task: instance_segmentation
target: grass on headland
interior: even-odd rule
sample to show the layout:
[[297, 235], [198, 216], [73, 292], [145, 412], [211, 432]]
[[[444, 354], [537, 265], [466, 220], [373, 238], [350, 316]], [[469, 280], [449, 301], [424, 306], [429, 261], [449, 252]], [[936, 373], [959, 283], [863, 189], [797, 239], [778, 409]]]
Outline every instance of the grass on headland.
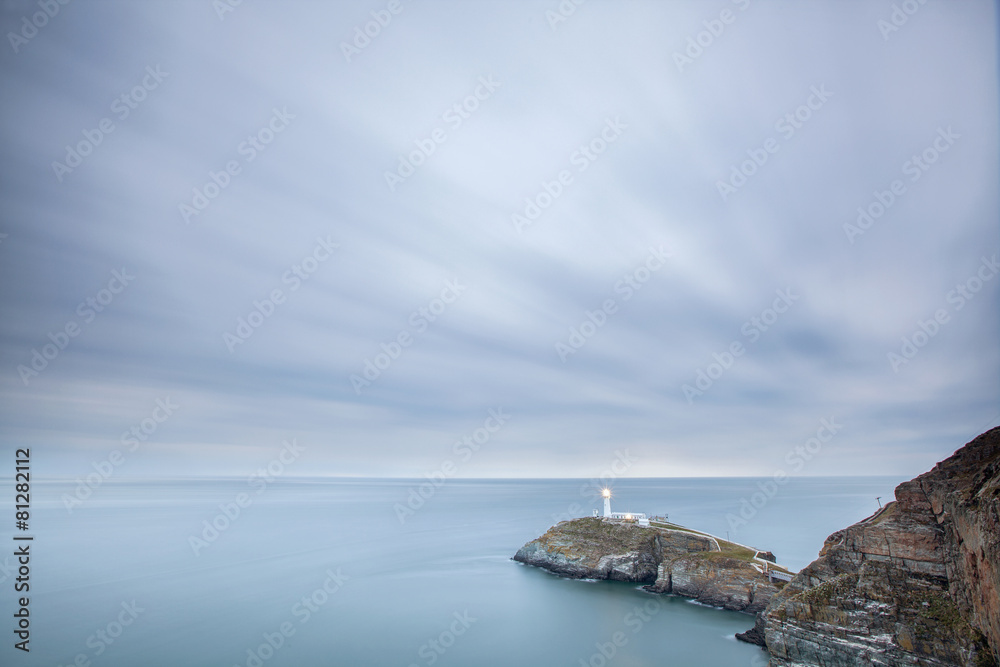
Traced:
[[[755, 559], [756, 551], [703, 532], [692, 529], [669, 522], [650, 522], [651, 526], [688, 533], [709, 538], [718, 543], [719, 551], [704, 552], [704, 557], [713, 559], [722, 558], [733, 558], [750, 563], [761, 564]], [[782, 566], [771, 563], [767, 566], [771, 569], [794, 574]]]

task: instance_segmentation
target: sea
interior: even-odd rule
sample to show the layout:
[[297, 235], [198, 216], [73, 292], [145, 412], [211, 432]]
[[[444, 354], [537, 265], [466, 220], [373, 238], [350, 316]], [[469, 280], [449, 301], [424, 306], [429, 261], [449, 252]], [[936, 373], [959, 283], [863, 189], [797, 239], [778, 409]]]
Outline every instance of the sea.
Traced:
[[[696, 604], [684, 598], [650, 594], [636, 584], [567, 579], [510, 560], [518, 549], [559, 521], [601, 509], [601, 480], [435, 480], [311, 478], [109, 480], [81, 494], [77, 482], [33, 480], [28, 531], [14, 529], [13, 484], [4, 480], [0, 564], [2, 610], [0, 664], [7, 666], [248, 667], [446, 667], [765, 666], [766, 653], [733, 637], [753, 625], [753, 616]], [[644, 512], [774, 553], [779, 563], [797, 571], [813, 560], [829, 534], [872, 514], [902, 479], [859, 477], [774, 480], [749, 478], [621, 479], [612, 482], [614, 511]], [[28, 653], [16, 648], [18, 624], [24, 621], [20, 597], [27, 597]], [[15, 548], [29, 543], [28, 574], [20, 573]], [[31, 587], [16, 593], [19, 577]]]

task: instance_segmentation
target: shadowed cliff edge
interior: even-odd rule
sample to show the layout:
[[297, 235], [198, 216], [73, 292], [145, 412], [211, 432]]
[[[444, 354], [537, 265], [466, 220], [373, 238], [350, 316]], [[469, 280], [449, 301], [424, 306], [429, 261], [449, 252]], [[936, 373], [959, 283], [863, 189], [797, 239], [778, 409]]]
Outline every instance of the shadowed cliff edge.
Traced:
[[657, 593], [670, 593], [694, 599], [701, 603], [733, 610], [754, 613], [762, 610], [784, 582], [773, 582], [765, 570], [790, 579], [788, 571], [774, 563], [774, 556], [768, 552], [760, 552], [673, 524], [653, 521], [649, 527], [594, 517], [559, 522], [537, 539], [526, 544], [513, 556], [515, 561], [543, 568], [561, 576], [646, 583], [646, 590]]
[[762, 645], [770, 652], [770, 667], [833, 667], [853, 665], [895, 666], [899, 665], [996, 667], [1000, 660], [1000, 426], [979, 436], [928, 472], [896, 487], [894, 501], [867, 519], [829, 536], [817, 559], [772, 597], [758, 617], [754, 628], [736, 637]]

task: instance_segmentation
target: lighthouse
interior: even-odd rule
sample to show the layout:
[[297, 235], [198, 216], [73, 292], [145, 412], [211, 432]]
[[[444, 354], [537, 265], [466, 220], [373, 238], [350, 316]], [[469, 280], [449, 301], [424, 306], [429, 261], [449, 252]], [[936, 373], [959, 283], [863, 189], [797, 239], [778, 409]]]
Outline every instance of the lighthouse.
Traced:
[[[612, 512], [610, 499], [611, 497], [611, 492], [609, 488], [604, 488], [602, 492], [604, 503], [604, 518], [628, 522], [634, 522], [641, 526], [650, 526], [649, 519], [645, 513], [621, 512], [616, 513]], [[594, 511], [595, 517], [597, 512]]]

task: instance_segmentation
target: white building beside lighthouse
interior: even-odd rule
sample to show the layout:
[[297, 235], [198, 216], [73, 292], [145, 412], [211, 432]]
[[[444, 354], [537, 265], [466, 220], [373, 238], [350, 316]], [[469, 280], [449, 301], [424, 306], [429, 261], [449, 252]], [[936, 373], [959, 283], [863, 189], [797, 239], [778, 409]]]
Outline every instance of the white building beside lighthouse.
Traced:
[[612, 512], [611, 507], [611, 489], [605, 488], [602, 493], [604, 500], [604, 512], [603, 516], [607, 519], [620, 520], [631, 522], [635, 522], [642, 526], [650, 526], [647, 515], [643, 513], [619, 512]]

